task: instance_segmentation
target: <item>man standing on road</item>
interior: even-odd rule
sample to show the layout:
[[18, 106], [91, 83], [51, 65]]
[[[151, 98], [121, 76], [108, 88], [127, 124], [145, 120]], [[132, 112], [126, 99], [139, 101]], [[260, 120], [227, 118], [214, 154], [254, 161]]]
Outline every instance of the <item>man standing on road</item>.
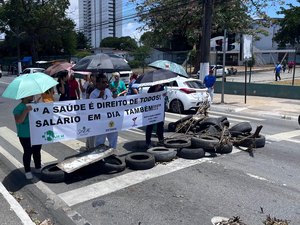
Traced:
[[282, 67], [280, 63], [278, 61], [274, 69], [275, 75], [275, 81], [278, 81], [278, 79], [281, 80], [280, 74]]
[[216, 83], [216, 78], [213, 74], [213, 70], [209, 70], [209, 74], [205, 76], [204, 81], [203, 80], [204, 85], [208, 88], [208, 91], [210, 95], [211, 99], [211, 104], [213, 101], [214, 87], [215, 81]]

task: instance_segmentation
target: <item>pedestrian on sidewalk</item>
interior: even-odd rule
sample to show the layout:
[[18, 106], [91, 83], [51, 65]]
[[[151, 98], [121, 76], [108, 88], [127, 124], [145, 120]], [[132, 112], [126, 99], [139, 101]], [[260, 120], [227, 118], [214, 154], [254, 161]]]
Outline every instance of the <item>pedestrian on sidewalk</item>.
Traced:
[[203, 82], [206, 87], [207, 89], [208, 87], [208, 93], [210, 94], [211, 100], [211, 104], [213, 101], [214, 89], [214, 85], [216, 81], [216, 77], [213, 74], [214, 71], [213, 70], [209, 70], [209, 74], [205, 76], [205, 77]]
[[28, 106], [26, 105], [34, 100], [34, 96], [28, 96], [30, 97], [23, 98], [19, 104], [14, 108], [13, 112], [17, 129], [17, 134], [19, 138], [21, 144], [23, 148], [23, 163], [25, 171], [25, 175], [26, 179], [32, 179], [33, 177], [31, 170], [30, 164], [31, 162], [31, 156], [33, 156], [33, 158], [35, 166], [35, 172], [40, 173], [41, 169], [41, 145], [31, 145], [30, 137], [29, 118], [28, 113], [32, 110], [32, 106]]
[[278, 61], [274, 69], [275, 75], [275, 81], [278, 81], [278, 79], [281, 80], [280, 74], [282, 69], [282, 67], [280, 63]]

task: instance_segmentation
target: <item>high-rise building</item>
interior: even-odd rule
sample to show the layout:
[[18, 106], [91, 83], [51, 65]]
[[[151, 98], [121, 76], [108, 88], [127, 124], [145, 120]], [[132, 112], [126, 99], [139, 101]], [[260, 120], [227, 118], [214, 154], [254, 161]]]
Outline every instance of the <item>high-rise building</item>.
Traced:
[[101, 40], [107, 37], [122, 37], [122, 0], [79, 0], [79, 30], [85, 34], [89, 41], [91, 45], [95, 48], [99, 47]]

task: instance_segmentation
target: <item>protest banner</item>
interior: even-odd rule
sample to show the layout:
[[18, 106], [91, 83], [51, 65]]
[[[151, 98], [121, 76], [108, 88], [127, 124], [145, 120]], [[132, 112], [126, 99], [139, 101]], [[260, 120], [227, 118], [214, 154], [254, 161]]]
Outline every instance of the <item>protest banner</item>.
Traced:
[[49, 103], [42, 103], [32, 104], [33, 109], [29, 114], [31, 141], [32, 145], [41, 144], [45, 144], [86, 137], [145, 126], [151, 124], [157, 123], [164, 120], [164, 97], [165, 91], [153, 93], [133, 95], [114, 98], [100, 99], [87, 99], [72, 101], [65, 101]]

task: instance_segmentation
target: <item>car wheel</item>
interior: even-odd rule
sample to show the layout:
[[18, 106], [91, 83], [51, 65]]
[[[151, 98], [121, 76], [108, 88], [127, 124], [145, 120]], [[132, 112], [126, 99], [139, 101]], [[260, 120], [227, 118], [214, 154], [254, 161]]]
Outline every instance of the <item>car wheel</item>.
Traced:
[[183, 104], [180, 100], [176, 99], [174, 100], [170, 103], [170, 110], [175, 113], [182, 113], [184, 112], [184, 108]]

